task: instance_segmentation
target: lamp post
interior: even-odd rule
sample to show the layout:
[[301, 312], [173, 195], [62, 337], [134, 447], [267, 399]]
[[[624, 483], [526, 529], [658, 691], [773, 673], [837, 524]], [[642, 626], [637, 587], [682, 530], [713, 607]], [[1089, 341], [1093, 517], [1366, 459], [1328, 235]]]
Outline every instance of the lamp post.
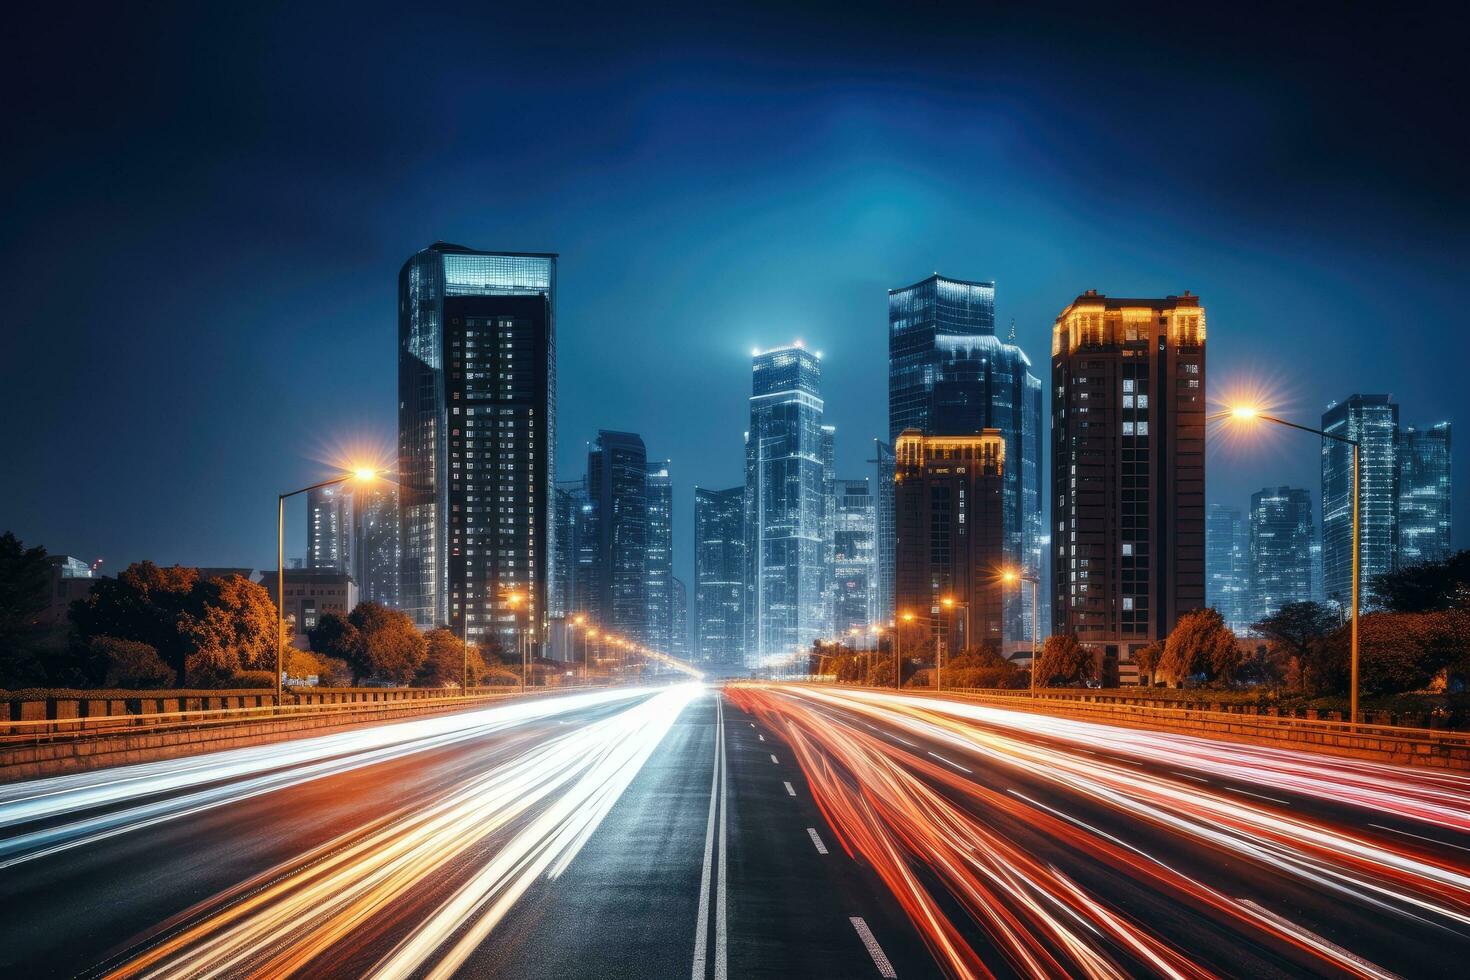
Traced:
[[872, 645], [867, 656], [865, 682], [871, 677], [873, 669], [873, 661], [876, 655], [880, 652], [881, 639], [883, 632], [883, 628], [876, 624], [870, 624], [869, 631], [873, 636]]
[[518, 650], [521, 659], [520, 690], [523, 695], [528, 684], [527, 678], [528, 668], [527, 647], [526, 638], [520, 624], [520, 605], [524, 598], [518, 591], [502, 592], [502, 600], [511, 607], [515, 618], [515, 632]]
[[[971, 636], [970, 607], [969, 601], [958, 601], [951, 597], [945, 597], [941, 599], [941, 604], [952, 612], [957, 607], [963, 607], [965, 615], [965, 625], [963, 645], [960, 650], [962, 654], [968, 647]], [[937, 688], [942, 687], [942, 674], [937, 664], [936, 669]], [[936, 660], [938, 656], [936, 652]]]
[[[902, 626], [895, 626], [895, 690], [901, 690], [901, 644]], [[901, 623], [912, 623], [916, 617], [911, 613], [902, 613], [899, 618]]]
[[283, 704], [284, 653], [284, 505], [287, 498], [315, 490], [356, 480], [365, 483], [373, 482], [380, 474], [377, 470], [368, 468], [357, 468], [350, 473], [297, 490], [278, 495], [278, 518], [277, 539], [278, 549], [276, 602], [278, 611], [276, 645], [275, 695], [277, 708]]
[[1036, 694], [1036, 667], [1038, 656], [1039, 622], [1038, 588], [1039, 580], [1036, 576], [1013, 569], [1007, 569], [1002, 575], [1003, 580], [1012, 584], [1023, 582], [1030, 583], [1033, 609], [1033, 617], [1031, 665], [1029, 670], [1030, 690], [1030, 695], [1034, 698]]
[[1209, 420], [1228, 419], [1244, 422], [1263, 421], [1294, 429], [1349, 445], [1351, 449], [1352, 467], [1352, 528], [1350, 658], [1350, 722], [1354, 727], [1358, 724], [1359, 680], [1360, 549], [1361, 542], [1360, 511], [1360, 440], [1330, 433], [1269, 415], [1252, 406], [1238, 406], [1226, 411], [1211, 415]]

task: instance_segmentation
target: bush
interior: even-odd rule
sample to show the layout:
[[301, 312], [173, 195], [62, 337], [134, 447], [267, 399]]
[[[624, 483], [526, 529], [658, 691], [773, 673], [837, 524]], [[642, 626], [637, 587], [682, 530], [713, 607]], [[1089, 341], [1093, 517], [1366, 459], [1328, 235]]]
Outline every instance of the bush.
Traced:
[[148, 689], [172, 686], [176, 680], [175, 672], [167, 666], [156, 650], [147, 644], [108, 636], [96, 636], [88, 644], [88, 651], [105, 664], [104, 685], [109, 688]]

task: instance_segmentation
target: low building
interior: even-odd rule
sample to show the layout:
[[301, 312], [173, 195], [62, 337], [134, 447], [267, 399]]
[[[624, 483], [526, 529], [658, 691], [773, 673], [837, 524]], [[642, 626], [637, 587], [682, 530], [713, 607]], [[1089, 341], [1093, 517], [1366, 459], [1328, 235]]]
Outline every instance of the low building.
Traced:
[[[340, 572], [287, 568], [284, 575], [285, 602], [283, 608], [286, 621], [295, 625], [291, 644], [300, 649], [309, 649], [308, 632], [317, 626], [322, 616], [332, 612], [345, 617], [358, 603], [358, 588], [351, 576]], [[261, 582], [270, 595], [272, 602], [277, 602], [277, 570], [265, 570]]]
[[58, 626], [67, 624], [70, 607], [73, 602], [85, 598], [102, 577], [97, 570], [101, 563], [100, 559], [91, 565], [72, 556], [54, 555], [46, 559], [50, 569], [48, 607], [38, 615], [38, 624], [48, 626]]

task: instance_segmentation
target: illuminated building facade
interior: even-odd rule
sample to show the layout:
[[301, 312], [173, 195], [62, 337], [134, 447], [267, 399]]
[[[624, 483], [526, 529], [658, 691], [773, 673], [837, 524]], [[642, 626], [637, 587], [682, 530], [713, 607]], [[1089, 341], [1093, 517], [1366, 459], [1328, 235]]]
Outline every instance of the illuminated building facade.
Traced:
[[[1035, 574], [1037, 539], [1045, 533], [1041, 476], [1042, 444], [1042, 382], [1031, 373], [1031, 363], [1013, 339], [1001, 340], [995, 333], [995, 283], [950, 279], [937, 274], [910, 286], [889, 291], [889, 439], [893, 440], [909, 428], [933, 435], [972, 434], [994, 427], [1006, 441], [1006, 470], [1004, 496], [1007, 560]], [[1006, 595], [1005, 634], [1008, 641], [1030, 640], [1032, 625], [1030, 589], [1012, 591]], [[1037, 600], [1046, 602], [1046, 583], [1042, 583]]]
[[354, 540], [354, 577], [357, 583], [359, 600], [396, 608], [399, 604], [399, 579], [401, 567], [398, 489], [396, 485], [378, 482], [368, 486], [355, 488], [353, 492]]
[[724, 490], [695, 489], [695, 655], [702, 663], [734, 667], [742, 664], [745, 645], [745, 617], [746, 535], [744, 519], [746, 487], [738, 486]]
[[600, 430], [594, 448], [588, 453], [587, 474], [588, 497], [591, 507], [588, 531], [596, 546], [590, 608], [598, 625], [634, 642], [647, 642], [648, 618], [648, 527], [647, 456], [643, 439], [634, 433]]
[[823, 532], [826, 468], [824, 463], [819, 355], [796, 345], [755, 353], [752, 364], [752, 390], [747, 448], [746, 520], [752, 546], [747, 553], [748, 642], [746, 657], [751, 666], [762, 666], [808, 649], [825, 631], [830, 566]]
[[550, 554], [554, 546], [551, 509], [555, 447], [555, 254], [487, 252], [439, 242], [409, 258], [399, 275], [399, 464], [401, 559], [400, 606], [422, 628], [442, 624], [512, 650], [524, 629], [538, 645], [545, 637]]
[[1307, 489], [1283, 487], [1263, 489], [1252, 496], [1249, 533], [1250, 581], [1249, 625], [1277, 613], [1287, 604], [1313, 601], [1312, 541], [1314, 525], [1311, 496]]
[[875, 535], [872, 586], [873, 613], [876, 623], [890, 625], [894, 623], [895, 541], [894, 508], [894, 487], [895, 461], [891, 442], [875, 439], [874, 444], [874, 489]]
[[1452, 550], [1451, 441], [1452, 427], [1450, 422], [1442, 422], [1425, 429], [1406, 428], [1401, 434], [1398, 521], [1398, 560], [1402, 567], [1449, 558]]
[[1005, 551], [1004, 508], [1005, 439], [1000, 430], [988, 429], [976, 435], [929, 436], [912, 429], [901, 433], [895, 446], [896, 604], [899, 620], [911, 613], [951, 654], [986, 645], [1000, 653], [1003, 643], [1004, 599], [1009, 589], [1001, 578], [1010, 563]]
[[666, 652], [672, 651], [674, 631], [674, 608], [672, 551], [673, 547], [673, 491], [668, 460], [649, 462], [646, 477], [647, 521], [646, 534], [647, 548], [645, 565], [647, 606], [644, 643], [656, 650]]
[[1131, 652], [1168, 635], [1180, 615], [1205, 606], [1205, 419], [1206, 413], [1205, 310], [1192, 294], [1155, 299], [1115, 299], [1090, 290], [1068, 305], [1054, 321], [1052, 350], [1053, 404], [1052, 418], [1053, 626], [1057, 632], [1072, 633], [1103, 656], [1104, 680], [1136, 678]]
[[354, 516], [354, 497], [352, 489], [344, 483], [316, 488], [307, 492], [307, 535], [306, 568], [313, 570], [350, 573], [354, 570], [353, 547], [355, 521]]
[[1206, 599], [1208, 605], [1219, 612], [1227, 625], [1238, 633], [1247, 629], [1253, 621], [1249, 608], [1250, 580], [1250, 554], [1249, 537], [1239, 509], [1219, 504], [1209, 504], [1206, 520]]
[[[1329, 407], [1322, 417], [1323, 432], [1360, 442], [1360, 583], [1362, 608], [1371, 607], [1370, 587], [1377, 576], [1394, 570], [1398, 542], [1399, 436], [1399, 408], [1388, 395], [1354, 395]], [[1323, 586], [1327, 601], [1347, 609], [1351, 600], [1352, 534], [1352, 447], [1335, 439], [1321, 439], [1321, 478], [1323, 558]]]
[[869, 479], [843, 479], [834, 481], [834, 592], [832, 634], [840, 638], [854, 628], [865, 631], [878, 622], [874, 612], [874, 584], [876, 532], [875, 502]]

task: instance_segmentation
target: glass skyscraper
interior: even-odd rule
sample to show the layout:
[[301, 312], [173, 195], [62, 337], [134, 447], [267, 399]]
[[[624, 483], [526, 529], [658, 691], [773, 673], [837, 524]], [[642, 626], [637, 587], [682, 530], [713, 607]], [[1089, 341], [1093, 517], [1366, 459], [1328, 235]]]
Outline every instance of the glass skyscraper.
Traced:
[[865, 631], [875, 622], [873, 589], [875, 564], [876, 520], [874, 497], [868, 479], [843, 479], [835, 481], [834, 492], [835, 509], [834, 532], [834, 592], [832, 633], [840, 638], [854, 628]]
[[822, 503], [823, 508], [822, 525], [824, 575], [823, 622], [821, 628], [824, 635], [831, 635], [833, 628], [835, 592], [834, 560], [836, 509], [835, 490], [836, 482], [835, 445], [835, 426], [823, 425], [821, 429], [821, 455], [823, 470]]
[[376, 485], [356, 488], [353, 495], [355, 528], [353, 577], [357, 580], [359, 601], [369, 601], [396, 608], [399, 603], [399, 581], [401, 566], [398, 488], [392, 484]]
[[829, 568], [823, 530], [826, 469], [824, 465], [819, 356], [797, 345], [756, 353], [753, 358], [747, 455], [746, 519], [753, 545], [747, 557], [747, 596], [751, 607], [746, 660], [753, 666], [764, 666], [807, 649], [824, 634]]
[[1398, 515], [1399, 564], [1405, 566], [1448, 558], [1451, 553], [1451, 422], [1442, 422], [1425, 429], [1408, 428], [1402, 431]]
[[[1363, 607], [1370, 607], [1373, 579], [1394, 569], [1398, 542], [1399, 432], [1398, 406], [1386, 395], [1354, 394], [1343, 402], [1331, 404], [1322, 417], [1322, 431], [1360, 442], [1360, 585]], [[1323, 589], [1327, 600], [1345, 608], [1350, 604], [1352, 555], [1352, 447], [1335, 439], [1321, 439]]]
[[[1006, 446], [1003, 496], [1006, 562], [1036, 572], [1037, 539], [1045, 532], [1040, 479], [1042, 452], [1042, 382], [1031, 373], [1031, 362], [1012, 339], [1003, 341], [995, 335], [995, 283], [948, 279], [937, 274], [910, 286], [889, 291], [889, 441], [893, 442], [907, 428], [931, 435], [973, 435], [991, 427], [1000, 431]], [[1032, 619], [1030, 590], [1009, 590], [1005, 596], [1004, 636], [1007, 641], [1030, 640]], [[885, 580], [879, 588], [892, 589], [892, 580]], [[891, 495], [891, 487], [880, 487], [880, 492]], [[1044, 590], [1038, 600], [1048, 601]]]
[[745, 615], [746, 539], [744, 516], [746, 487], [739, 486], [724, 490], [695, 489], [695, 576], [696, 656], [702, 663], [733, 667], [741, 664], [745, 647]]
[[588, 456], [587, 482], [590, 511], [589, 531], [595, 542], [596, 554], [591, 609], [600, 628], [609, 629], [631, 641], [648, 642], [648, 532], [647, 457], [643, 439], [632, 433], [602, 430]]
[[409, 258], [399, 274], [399, 460], [401, 557], [400, 606], [423, 628], [445, 623], [457, 632], [514, 649], [520, 631], [528, 628], [535, 644], [545, 637], [549, 564], [554, 547], [551, 507], [555, 450], [555, 254], [485, 252], [439, 241]]
[[674, 607], [672, 554], [673, 548], [673, 495], [669, 460], [650, 461], [647, 468], [647, 521], [646, 584], [647, 604], [645, 643], [654, 649], [666, 653], [672, 651], [674, 632]]
[[354, 496], [351, 488], [343, 484], [316, 488], [307, 492], [307, 542], [306, 567], [311, 570], [326, 571], [354, 574]]
[[1254, 623], [1274, 614], [1287, 604], [1313, 601], [1313, 520], [1311, 494], [1307, 489], [1283, 487], [1263, 489], [1252, 496], [1250, 518], [1250, 588], [1249, 621]]
[[1247, 630], [1254, 621], [1249, 610], [1249, 541], [1239, 509], [1219, 504], [1210, 504], [1207, 511], [1206, 526], [1206, 602], [1221, 614], [1227, 626], [1238, 633]]
[[896, 459], [892, 443], [874, 439], [875, 457], [870, 462], [875, 466], [874, 489], [875, 528], [874, 569], [872, 583], [873, 617], [881, 625], [890, 626], [895, 623], [895, 564], [896, 530], [894, 506]]

